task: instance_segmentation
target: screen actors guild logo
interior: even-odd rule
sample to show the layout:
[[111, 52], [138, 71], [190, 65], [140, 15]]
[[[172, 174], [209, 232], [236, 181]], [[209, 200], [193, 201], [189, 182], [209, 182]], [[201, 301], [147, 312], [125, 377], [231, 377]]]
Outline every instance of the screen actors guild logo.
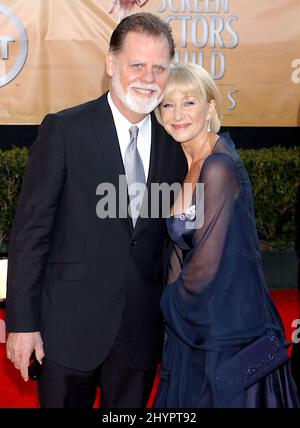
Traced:
[[[6, 6], [0, 3], [0, 88], [11, 82], [21, 71], [26, 61], [28, 50], [28, 39], [24, 27], [18, 17]], [[18, 48], [18, 54], [15, 58], [12, 65], [10, 59], [12, 49], [12, 44], [17, 42]], [[9, 28], [10, 34], [4, 34], [3, 31], [6, 32], [6, 28]]]

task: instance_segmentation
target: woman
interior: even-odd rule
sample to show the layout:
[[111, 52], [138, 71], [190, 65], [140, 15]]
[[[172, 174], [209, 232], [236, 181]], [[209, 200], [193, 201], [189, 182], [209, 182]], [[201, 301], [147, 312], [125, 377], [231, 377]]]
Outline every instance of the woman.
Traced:
[[173, 207], [168, 223], [168, 228], [174, 247], [170, 262], [168, 283], [162, 295], [161, 306], [166, 323], [166, 337], [161, 372], [161, 380], [154, 407], [297, 407], [296, 393], [287, 362], [287, 355], [282, 324], [279, 316], [270, 298], [264, 278], [253, 211], [251, 187], [248, 176], [230, 138], [226, 136], [218, 136], [220, 125], [220, 97], [216, 86], [208, 73], [199, 65], [178, 63], [171, 70], [163, 100], [156, 112], [157, 118], [171, 136], [181, 144], [188, 163], [188, 171], [179, 196]]

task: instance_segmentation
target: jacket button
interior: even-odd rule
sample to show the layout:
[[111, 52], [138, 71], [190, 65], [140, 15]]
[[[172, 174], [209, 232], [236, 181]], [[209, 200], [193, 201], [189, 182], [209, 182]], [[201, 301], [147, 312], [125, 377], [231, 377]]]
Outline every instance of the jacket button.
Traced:
[[130, 244], [131, 246], [135, 246], [137, 242], [136, 240], [131, 240]]

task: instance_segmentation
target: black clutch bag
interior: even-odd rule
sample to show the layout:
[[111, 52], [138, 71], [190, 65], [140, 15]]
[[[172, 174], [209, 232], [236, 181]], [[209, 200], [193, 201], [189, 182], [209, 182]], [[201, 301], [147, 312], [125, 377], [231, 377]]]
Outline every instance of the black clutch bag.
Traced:
[[258, 382], [290, 359], [287, 350], [289, 343], [283, 343], [276, 337], [274, 333], [270, 332], [251, 343], [241, 350], [238, 355], [244, 389], [246, 389]]

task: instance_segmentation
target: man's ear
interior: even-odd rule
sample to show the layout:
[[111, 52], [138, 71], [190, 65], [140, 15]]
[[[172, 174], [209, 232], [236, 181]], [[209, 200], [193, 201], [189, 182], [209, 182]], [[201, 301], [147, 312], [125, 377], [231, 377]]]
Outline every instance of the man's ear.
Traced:
[[113, 56], [109, 51], [106, 56], [106, 72], [109, 77], [112, 77], [114, 73], [114, 58]]

